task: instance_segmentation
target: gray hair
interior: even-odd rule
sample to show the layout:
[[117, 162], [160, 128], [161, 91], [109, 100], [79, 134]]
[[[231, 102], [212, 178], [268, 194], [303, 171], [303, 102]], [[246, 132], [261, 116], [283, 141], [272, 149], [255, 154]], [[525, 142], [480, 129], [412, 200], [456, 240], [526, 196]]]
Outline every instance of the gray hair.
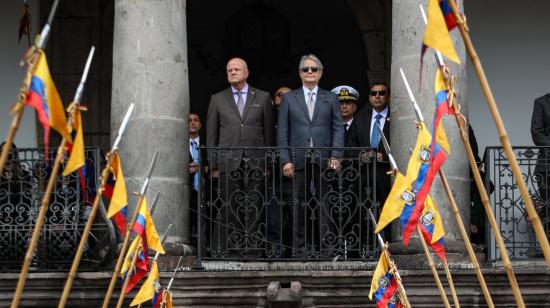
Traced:
[[313, 54], [307, 54], [302, 56], [299, 65], [299, 69], [301, 69], [305, 66], [304, 65], [305, 60], [311, 60], [315, 62], [321, 71], [323, 70], [323, 66], [321, 62], [318, 57]]

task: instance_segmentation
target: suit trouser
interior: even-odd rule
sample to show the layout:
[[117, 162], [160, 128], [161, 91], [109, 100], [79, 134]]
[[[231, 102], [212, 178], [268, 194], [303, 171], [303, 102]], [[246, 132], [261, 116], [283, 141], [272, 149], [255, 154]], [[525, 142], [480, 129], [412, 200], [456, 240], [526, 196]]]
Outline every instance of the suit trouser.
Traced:
[[238, 168], [229, 172], [221, 172], [218, 181], [218, 186], [214, 189], [217, 193], [217, 198], [211, 200], [212, 238], [211, 252], [214, 257], [259, 257], [264, 249], [265, 231], [261, 229], [263, 225], [265, 196], [264, 187], [265, 171], [257, 168], [250, 169], [243, 160]]

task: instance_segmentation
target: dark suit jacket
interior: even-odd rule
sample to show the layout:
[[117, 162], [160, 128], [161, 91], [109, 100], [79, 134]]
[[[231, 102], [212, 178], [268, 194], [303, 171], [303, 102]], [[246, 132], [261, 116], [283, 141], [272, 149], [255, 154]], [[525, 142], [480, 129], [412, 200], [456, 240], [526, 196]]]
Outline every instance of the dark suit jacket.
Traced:
[[[209, 105], [206, 126], [207, 138], [207, 147], [257, 147], [272, 146], [275, 144], [274, 129], [274, 118], [272, 106], [269, 94], [264, 91], [256, 89], [249, 85], [249, 89], [242, 118], [238, 111], [232, 92], [231, 87], [212, 95]], [[219, 152], [220, 162], [210, 161], [212, 168], [220, 168], [222, 172], [237, 169], [240, 165], [244, 151], [240, 150], [238, 151], [227, 151]], [[260, 151], [249, 151], [247, 155], [262, 155]], [[217, 164], [226, 162], [230, 162], [228, 166], [229, 170], [223, 170], [225, 166]]]
[[[310, 139], [314, 147], [344, 147], [344, 130], [343, 121], [340, 110], [340, 104], [336, 95], [328, 91], [319, 88], [316, 96], [316, 101], [312, 120], [310, 120], [302, 86], [298, 89], [287, 93], [283, 95], [278, 116], [277, 141], [277, 145], [282, 148], [287, 147], [310, 147]], [[281, 160], [282, 164], [293, 161], [296, 170], [300, 170], [304, 168], [305, 164], [305, 150], [297, 150], [293, 159], [287, 149], [281, 149]], [[321, 158], [325, 159], [330, 157], [341, 158], [344, 153], [340, 150], [334, 150], [330, 151], [321, 151]]]
[[[550, 146], [550, 93], [535, 99], [532, 116], [531, 125], [531, 133], [533, 141], [536, 146]], [[547, 149], [541, 149], [539, 153], [535, 172], [546, 173], [550, 171], [549, 164], [550, 154]]]
[[[370, 148], [371, 126], [373, 112], [373, 108], [364, 108], [354, 116], [353, 126], [350, 129], [349, 136], [347, 143], [347, 147], [366, 147]], [[386, 172], [391, 169], [386, 151], [381, 140], [376, 151], [383, 154], [383, 162], [376, 162], [377, 184], [377, 188], [378, 194], [382, 194], [384, 196], [377, 196], [377, 198], [380, 202], [384, 201], [391, 188], [391, 177]], [[386, 138], [390, 143], [390, 121], [387, 119], [390, 118], [390, 111], [389, 109], [384, 126], [382, 130]], [[374, 125], [372, 129], [377, 129]]]

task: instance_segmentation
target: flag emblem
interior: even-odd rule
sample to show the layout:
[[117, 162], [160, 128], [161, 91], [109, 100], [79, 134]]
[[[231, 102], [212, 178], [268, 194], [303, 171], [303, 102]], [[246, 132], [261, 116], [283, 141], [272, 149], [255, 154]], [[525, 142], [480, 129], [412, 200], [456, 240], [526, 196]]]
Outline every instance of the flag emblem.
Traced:
[[413, 193], [410, 191], [407, 190], [402, 193], [401, 198], [407, 205], [411, 205], [414, 203], [415, 199], [414, 193]]
[[390, 281], [385, 277], [387, 276], [382, 276], [378, 281], [378, 287], [382, 289], [387, 289], [389, 287], [390, 283]]
[[431, 158], [430, 149], [423, 146], [422, 147], [419, 153], [421, 161], [424, 163], [429, 163]]
[[430, 210], [428, 210], [421, 218], [422, 224], [426, 226], [427, 226], [433, 223], [435, 219], [435, 213], [434, 213]]

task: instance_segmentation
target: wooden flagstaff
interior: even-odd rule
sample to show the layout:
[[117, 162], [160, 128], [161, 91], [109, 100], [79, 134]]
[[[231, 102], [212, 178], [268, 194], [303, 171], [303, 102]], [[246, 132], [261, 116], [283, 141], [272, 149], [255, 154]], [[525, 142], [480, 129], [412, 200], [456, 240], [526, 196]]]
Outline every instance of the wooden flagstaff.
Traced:
[[477, 75], [488, 106], [494, 120], [500, 139], [502, 145], [523, 199], [528, 215], [543, 252], [547, 266], [550, 268], [550, 245], [541, 221], [536, 211], [526, 185], [511, 145], [503, 122], [482, 66], [469, 35], [467, 27], [464, 19], [460, 13], [455, 1], [448, 1], [456, 18], [458, 26], [468, 54]]
[[122, 247], [118, 257], [112, 277], [106, 294], [103, 303], [102, 307], [107, 308], [108, 306], [117, 280], [118, 274], [122, 265], [122, 262], [126, 254], [132, 228], [135, 222], [141, 206], [145, 198], [145, 194], [147, 190], [149, 182], [159, 151], [157, 149], [151, 162], [147, 175], [145, 179], [141, 190], [139, 194], [139, 198], [130, 221], [126, 227], [126, 232]]
[[[443, 169], [439, 169], [439, 175], [441, 180], [449, 202], [451, 210], [459, 228], [460, 233], [464, 242], [476, 276], [482, 289], [483, 294], [489, 308], [494, 308], [494, 304], [483, 275], [479, 264], [460, 214], [458, 207]], [[451, 101], [454, 97], [454, 91], [452, 87], [453, 86], [444, 70], [446, 67], [440, 52], [436, 50], [436, 60], [440, 69], [441, 69], [448, 89], [451, 93], [450, 97]], [[419, 5], [422, 16], [425, 24], [427, 24], [427, 18], [422, 5]]]
[[22, 66], [26, 63], [28, 68], [22, 85], [19, 92], [17, 101], [11, 109], [11, 113], [14, 114], [4, 145], [1, 150], [0, 159], [0, 175], [3, 174], [6, 162], [12, 147], [13, 142], [25, 110], [25, 102], [28, 94], [32, 76], [34, 72], [40, 52], [45, 47], [59, 2], [59, 0], [55, 0], [51, 8], [46, 25], [43, 28], [40, 34], [36, 36], [34, 45], [30, 47], [20, 65]]
[[62, 308], [65, 306], [72, 287], [84, 250], [95, 219], [104, 190], [105, 185], [109, 176], [109, 172], [112, 161], [117, 154], [118, 156], [118, 147], [125, 130], [128, 122], [133, 113], [135, 106], [133, 102], [129, 107], [124, 117], [113, 145], [110, 152], [106, 155], [107, 159], [106, 165], [102, 171], [101, 176], [99, 180], [100, 186], [97, 190], [97, 195], [94, 200], [89, 216], [84, 229], [69, 273], [67, 279], [58, 307]]
[[[143, 244], [141, 240], [138, 240], [139, 243], [137, 245], [136, 250], [133, 256], [132, 255], [132, 260], [127, 272], [127, 273], [124, 279], [120, 294], [118, 300], [116, 308], [121, 308], [125, 298], [126, 293], [125, 291], [130, 281], [130, 277], [133, 271], [132, 269], [136, 266], [135, 265], [137, 258], [140, 252], [143, 248]], [[118, 272], [117, 272], [115, 276], [118, 276]]]
[[439, 293], [442, 299], [445, 306], [445, 307], [450, 308], [450, 305], [443, 287], [437, 272], [433, 258], [419, 226], [417, 224], [416, 229], [416, 230], [420, 239], [424, 252], [428, 260], [429, 265], [433, 276], [439, 291]]
[[[444, 289], [439, 278], [434, 262], [424, 238], [418, 225], [417, 226], [417, 230], [426, 256], [435, 281], [439, 292], [445, 306], [446, 307], [451, 307], [448, 300]], [[392, 155], [390, 146], [385, 136], [381, 127], [378, 125], [376, 126], [380, 133], [381, 140], [388, 156], [392, 169], [391, 173], [396, 174], [399, 170], [397, 165]], [[417, 115], [422, 115], [417, 112]]]
[[[424, 117], [423, 119], [422, 113], [415, 99], [402, 68], [400, 68], [400, 72], [410, 98], [414, 108], [416, 116], [418, 122], [424, 122]], [[450, 290], [454, 301], [455, 307], [460, 307], [457, 294], [447, 261], [443, 260], [442, 264], [443, 264], [446, 274]], [[420, 236], [421, 235], [419, 226], [417, 224], [417, 230]], [[424, 238], [420, 239], [424, 242]], [[475, 259], [475, 254], [474, 257]]]
[[[180, 256], [180, 257], [177, 264], [172, 276], [167, 287], [165, 291], [169, 293], [174, 280], [178, 270], [183, 257], [184, 256]], [[163, 296], [161, 307], [163, 308], [166, 307], [166, 302], [167, 298]]]
[[[409, 301], [404, 287], [402, 283], [402, 280], [400, 276], [396, 266], [393, 260], [391, 259], [389, 251], [387, 242], [385, 242], [380, 233], [376, 233], [379, 244], [382, 249], [384, 256], [391, 268], [391, 271], [395, 278], [397, 283], [399, 296], [406, 308], [410, 308], [411, 306]], [[375, 218], [370, 208], [369, 207], [368, 212], [369, 216], [373, 224], [374, 229], [378, 228], [377, 227], [377, 223]]]

